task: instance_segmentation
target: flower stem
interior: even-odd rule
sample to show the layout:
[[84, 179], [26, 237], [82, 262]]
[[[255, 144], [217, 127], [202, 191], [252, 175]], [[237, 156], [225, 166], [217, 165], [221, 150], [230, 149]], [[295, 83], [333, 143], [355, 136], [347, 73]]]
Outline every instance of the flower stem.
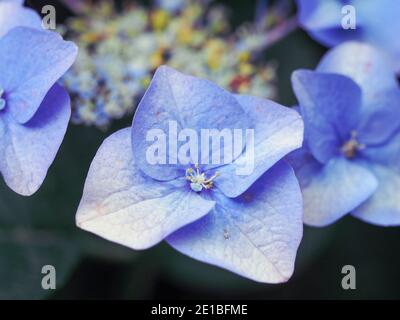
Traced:
[[266, 36], [265, 41], [260, 47], [264, 50], [269, 47], [278, 42], [287, 36], [294, 31], [299, 27], [298, 20], [296, 16], [294, 16], [284, 21], [278, 25], [274, 28], [267, 32]]
[[83, 12], [85, 5], [84, 1], [82, 0], [61, 0], [62, 3], [70, 10], [75, 14], [79, 14]]

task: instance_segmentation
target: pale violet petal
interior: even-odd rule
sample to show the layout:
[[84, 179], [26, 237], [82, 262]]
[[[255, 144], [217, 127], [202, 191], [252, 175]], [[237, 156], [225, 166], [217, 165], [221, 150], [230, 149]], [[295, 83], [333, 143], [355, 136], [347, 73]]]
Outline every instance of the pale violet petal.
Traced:
[[[176, 158], [177, 154], [174, 150], [179, 149], [184, 142], [177, 142], [177, 137], [174, 137], [173, 131], [180, 133], [182, 129], [193, 129], [199, 141], [196, 145], [199, 155], [193, 162], [204, 162], [199, 160], [209, 156], [200, 143], [200, 134], [202, 129], [222, 130], [243, 129], [248, 128], [249, 124], [245, 113], [233, 95], [212, 83], [208, 81], [183, 74], [169, 67], [161, 66], [157, 70], [150, 85], [138, 106], [132, 125], [132, 140], [135, 146], [134, 155], [138, 165], [146, 174], [158, 180], [166, 181], [182, 175], [182, 170], [188, 168]], [[167, 147], [160, 152], [163, 164], [151, 162], [148, 158], [147, 153], [155, 141], [151, 138], [147, 139], [149, 133], [156, 130], [164, 134], [167, 138]], [[233, 154], [233, 144], [224, 146], [224, 150], [220, 152], [221, 157], [226, 152]], [[217, 151], [210, 147], [210, 153]], [[223, 148], [217, 145], [218, 151]], [[177, 148], [170, 148], [175, 144]], [[174, 143], [169, 143], [171, 139]]]
[[386, 90], [390, 90], [394, 88], [398, 88], [395, 72], [388, 60], [384, 52], [376, 48], [364, 43], [351, 41], [342, 44], [330, 50], [321, 60], [316, 70], [320, 72], [341, 74], [350, 78], [358, 84], [362, 88], [363, 94], [364, 105], [368, 105], [368, 100], [376, 94]]
[[336, 74], [323, 73], [305, 70], [298, 70], [293, 73], [292, 78], [293, 87], [300, 106], [301, 114], [303, 116], [305, 128], [305, 138], [312, 154], [318, 160], [322, 163], [326, 163], [331, 159], [340, 155], [340, 150], [342, 146], [350, 137], [351, 132], [356, 128], [360, 119], [361, 101], [361, 91], [359, 86], [348, 77]]
[[302, 235], [303, 228], [302, 221], [302, 203], [301, 194], [298, 183], [291, 167], [285, 163], [281, 161], [263, 175], [252, 187], [239, 197], [234, 199], [228, 198], [221, 194], [214, 209], [205, 217], [196, 222], [177, 231], [167, 238], [167, 242], [173, 247], [184, 254], [201, 261], [221, 267], [256, 281], [270, 283], [278, 283], [287, 281], [293, 273], [296, 254]]
[[377, 178], [379, 183], [379, 187], [369, 199], [359, 207], [352, 212], [352, 215], [366, 222], [382, 226], [396, 226], [400, 225], [400, 199], [399, 195], [400, 187], [400, 170], [397, 172], [386, 167], [376, 164], [369, 164], [368, 166]]
[[308, 153], [303, 150], [297, 151], [290, 155], [289, 162], [295, 168], [296, 176], [298, 177], [302, 191], [304, 204], [304, 222], [308, 225], [322, 227], [330, 224], [336, 221], [356, 208], [371, 196], [377, 190], [378, 182], [372, 172], [362, 166], [340, 157], [330, 160], [326, 165], [322, 165], [317, 161]]
[[19, 194], [27, 196], [36, 192], [44, 180], [48, 170], [54, 159], [63, 140], [68, 124], [71, 112], [70, 107], [70, 100], [68, 94], [65, 89], [56, 84], [49, 92], [33, 118], [27, 124], [20, 124], [13, 119], [10, 114], [0, 114], [0, 161], [0, 171], [9, 187]]
[[270, 168], [290, 152], [302, 146], [303, 138], [303, 122], [298, 112], [290, 109], [268, 100], [264, 99], [241, 95], [235, 96], [254, 124], [254, 140], [246, 142], [246, 147], [241, 156], [236, 159], [233, 163], [217, 169], [220, 175], [215, 181], [216, 186], [228, 197], [237, 197], [245, 191], [261, 176]]
[[23, 1], [11, 0], [6, 1], [2, 0], [4, 1], [0, 1], [0, 38], [2, 37], [9, 31], [16, 27], [21, 26], [33, 28], [40, 29], [42, 25], [40, 16], [33, 9], [22, 7]]
[[47, 93], [56, 82], [69, 68], [75, 60], [78, 50], [76, 46], [71, 42], [64, 41], [57, 33], [48, 31], [41, 31], [29, 28], [21, 27], [17, 27], [7, 33], [7, 35], [0, 39], [0, 86], [5, 92], [8, 110], [18, 122], [25, 123], [31, 119], [39, 107]]
[[162, 182], [156, 181], [142, 173], [138, 168], [133, 159], [131, 140], [131, 128], [126, 128], [115, 133], [105, 140], [96, 155], [92, 163], [86, 180], [82, 199], [79, 206], [76, 218], [77, 225], [84, 230], [91, 232], [111, 241], [136, 249], [145, 249], [154, 245], [161, 241], [172, 232], [206, 215], [214, 206], [214, 202], [204, 199], [190, 189], [185, 179], [168, 182]]

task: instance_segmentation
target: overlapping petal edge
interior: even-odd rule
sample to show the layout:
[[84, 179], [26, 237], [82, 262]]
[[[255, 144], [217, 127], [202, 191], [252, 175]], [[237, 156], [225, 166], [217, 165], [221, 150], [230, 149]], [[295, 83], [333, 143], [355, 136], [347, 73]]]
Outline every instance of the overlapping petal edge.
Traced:
[[[372, 45], [385, 51], [393, 67], [399, 72], [400, 70], [400, 42], [393, 40], [397, 38], [397, 31], [400, 27], [400, 21], [398, 18], [400, 14], [400, 2], [391, 0], [314, 0], [297, 0], [299, 22], [302, 27], [317, 41], [329, 47], [333, 47], [348, 41], [361, 41]], [[355, 28], [345, 29], [342, 25], [343, 20], [350, 11], [347, 5], [354, 7], [355, 21]]]
[[[305, 147], [289, 155], [289, 161], [294, 167], [302, 188], [305, 206], [304, 223], [315, 226], [324, 226], [334, 222], [346, 214], [352, 212], [354, 216], [370, 223], [384, 226], [400, 224], [400, 204], [397, 194], [399, 182], [399, 140], [398, 133], [400, 129], [400, 92], [394, 71], [381, 52], [368, 45], [356, 42], [348, 42], [333, 49], [326, 54], [315, 71], [296, 71], [293, 75], [293, 86], [300, 104], [300, 109], [305, 121], [306, 133]], [[358, 156], [353, 159], [346, 159], [340, 152], [341, 143], [350, 138], [351, 128], [358, 132], [357, 138], [364, 147], [357, 151]]]

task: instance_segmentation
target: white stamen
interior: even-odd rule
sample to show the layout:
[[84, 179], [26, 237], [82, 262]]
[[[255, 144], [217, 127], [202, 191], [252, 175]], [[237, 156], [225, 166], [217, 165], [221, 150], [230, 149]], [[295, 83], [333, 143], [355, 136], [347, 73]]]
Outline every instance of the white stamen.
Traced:
[[191, 182], [190, 185], [191, 189], [196, 192], [200, 192], [204, 189], [210, 189], [212, 188], [214, 183], [214, 179], [219, 176], [219, 172], [217, 172], [212, 176], [209, 178], [207, 178], [204, 172], [202, 174], [201, 172], [198, 164], [195, 164], [195, 170], [192, 168], [188, 168], [186, 171], [186, 179]]

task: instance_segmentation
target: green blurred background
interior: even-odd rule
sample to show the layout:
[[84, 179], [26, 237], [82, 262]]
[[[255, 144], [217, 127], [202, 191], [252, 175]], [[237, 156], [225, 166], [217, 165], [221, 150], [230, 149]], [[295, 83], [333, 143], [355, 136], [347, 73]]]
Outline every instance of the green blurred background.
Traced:
[[[384, 228], [372, 226], [348, 217], [329, 227], [320, 229], [305, 227], [304, 238], [299, 250], [294, 276], [286, 284], [274, 285], [258, 284], [217, 268], [190, 259], [176, 252], [164, 243], [144, 252], [136, 252], [114, 244], [76, 228], [74, 222], [86, 175], [91, 161], [102, 141], [111, 133], [130, 124], [130, 118], [115, 123], [106, 133], [94, 127], [70, 126], [62, 147], [40, 191], [31, 198], [20, 197], [11, 191], [0, 180], [0, 299], [183, 299], [212, 299], [216, 298], [255, 299], [400, 299], [400, 228]], [[278, 76], [279, 102], [286, 105], [294, 105], [295, 101], [290, 84], [290, 75], [296, 68], [314, 68], [326, 50], [310, 39], [305, 32], [298, 30], [265, 52], [265, 59], [278, 61]], [[226, 1], [221, 1], [232, 10], [232, 23], [236, 25], [254, 18], [255, 1]], [[57, 271], [57, 291], [46, 291], [41, 288], [42, 265], [54, 265]], [[357, 289], [345, 291], [341, 288], [342, 268], [346, 264], [354, 265], [357, 272]], [[40, 1], [34, 0], [27, 3], [36, 8], [51, 3], [56, 5], [59, 22], [72, 13], [56, 1]]]

